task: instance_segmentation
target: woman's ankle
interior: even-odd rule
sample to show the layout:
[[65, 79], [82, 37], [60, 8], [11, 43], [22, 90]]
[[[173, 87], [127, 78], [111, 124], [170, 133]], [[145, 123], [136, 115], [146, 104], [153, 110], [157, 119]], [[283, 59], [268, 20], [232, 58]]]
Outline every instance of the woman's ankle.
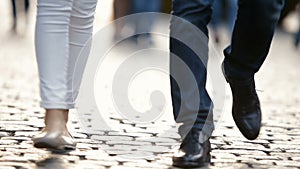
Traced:
[[46, 109], [45, 117], [45, 121], [46, 129], [66, 129], [66, 125], [68, 120], [68, 114], [69, 110], [59, 109]]

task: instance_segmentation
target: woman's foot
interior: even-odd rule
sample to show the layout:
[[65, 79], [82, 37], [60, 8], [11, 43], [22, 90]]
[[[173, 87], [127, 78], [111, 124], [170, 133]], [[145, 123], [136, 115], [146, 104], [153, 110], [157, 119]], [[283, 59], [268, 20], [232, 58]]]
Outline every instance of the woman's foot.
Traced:
[[75, 143], [66, 126], [68, 119], [68, 110], [50, 109], [52, 110], [46, 110], [45, 121], [45, 125], [46, 125], [42, 132], [33, 137], [34, 146], [38, 148], [45, 148], [57, 150], [74, 150], [76, 147], [76, 143]]

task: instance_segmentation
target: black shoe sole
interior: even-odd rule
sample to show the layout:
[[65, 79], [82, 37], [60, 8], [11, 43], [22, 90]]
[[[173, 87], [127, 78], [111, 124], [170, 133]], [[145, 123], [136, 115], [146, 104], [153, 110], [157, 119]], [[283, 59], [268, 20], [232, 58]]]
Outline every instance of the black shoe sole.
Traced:
[[209, 162], [198, 163], [196, 162], [185, 162], [183, 163], [173, 163], [174, 168], [175, 167], [182, 168], [197, 168], [207, 166], [211, 163]]
[[174, 160], [172, 166], [180, 168], [197, 168], [207, 166], [210, 164], [211, 160], [211, 156], [209, 155], [208, 155], [205, 160], [206, 161], [197, 162], [193, 161], [195, 162], [190, 161], [188, 162], [174, 162]]

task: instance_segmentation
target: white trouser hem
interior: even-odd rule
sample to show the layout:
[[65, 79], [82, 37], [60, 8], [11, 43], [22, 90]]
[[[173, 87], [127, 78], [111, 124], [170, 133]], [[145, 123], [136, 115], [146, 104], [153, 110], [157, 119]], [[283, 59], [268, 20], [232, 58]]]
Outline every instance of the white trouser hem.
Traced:
[[40, 104], [41, 107], [45, 109], [71, 109], [75, 108], [75, 103], [62, 103], [62, 102], [60, 103], [56, 102], [58, 103], [48, 102], [43, 102], [43, 100]]

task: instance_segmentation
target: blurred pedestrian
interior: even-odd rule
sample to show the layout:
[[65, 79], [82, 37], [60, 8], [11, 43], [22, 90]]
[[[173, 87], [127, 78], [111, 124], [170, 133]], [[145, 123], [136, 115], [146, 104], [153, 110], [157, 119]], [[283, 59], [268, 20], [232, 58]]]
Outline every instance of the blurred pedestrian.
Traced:
[[[233, 30], [235, 19], [236, 19], [237, 9], [238, 3], [237, 5], [237, 0], [214, 0], [212, 8], [213, 8], [212, 17], [210, 22], [213, 33], [214, 39], [216, 43], [219, 43], [221, 37], [220, 36], [220, 29], [222, 22], [223, 18], [225, 21], [225, 28], [227, 29], [229, 36], [231, 35]], [[224, 16], [225, 13], [225, 18]]]
[[[154, 15], [152, 15], [146, 18], [145, 20], [145, 17], [137, 17], [136, 21], [135, 19], [133, 25], [135, 33], [135, 37], [138, 43], [140, 43], [139, 42], [147, 45], [152, 44], [150, 33], [154, 25], [156, 19]], [[160, 12], [161, 10], [162, 5], [162, 1], [160, 0], [132, 0], [132, 14], [135, 14], [147, 12]], [[142, 31], [147, 33], [138, 35], [137, 33]]]
[[[16, 31], [17, 25], [17, 9], [18, 9], [16, 4], [16, 0], [11, 0], [12, 7], [13, 21], [13, 25], [12, 27], [13, 31]], [[24, 7], [25, 15], [29, 14], [28, 13], [29, 7], [30, 3], [29, 5], [29, 0], [24, 0]]]
[[296, 49], [299, 45], [300, 47], [299, 43], [300, 45], [300, 6], [298, 9], [298, 26], [299, 24], [298, 32], [296, 32], [295, 39], [295, 44], [294, 42]]
[[[114, 20], [118, 19], [125, 16], [129, 14], [131, 3], [132, 0], [114, 0], [113, 5], [113, 14]], [[115, 22], [115, 31], [114, 38], [117, 39], [122, 37], [122, 31], [126, 23], [121, 22], [121, 20], [117, 22]]]
[[286, 0], [283, 10], [282, 10], [278, 25], [278, 27], [284, 30], [285, 26], [284, 23], [285, 20], [291, 13], [296, 12], [298, 13], [298, 17], [299, 31], [295, 32], [294, 40], [294, 44], [297, 48], [298, 47], [300, 39], [300, 7], [300, 0]]
[[[74, 108], [74, 101], [77, 95], [83, 71], [89, 51], [79, 56], [81, 49], [86, 45], [90, 45], [89, 39], [91, 38], [93, 29], [93, 23], [97, 0], [64, 0], [60, 1], [50, 0], [38, 0], [35, 39], [35, 43], [38, 67], [40, 83], [41, 101], [41, 107], [46, 108], [45, 117], [45, 126], [41, 133], [33, 137], [34, 146], [38, 148], [49, 148], [63, 150], [75, 149], [75, 143], [66, 126], [68, 119], [69, 109]], [[80, 68], [81, 76], [73, 76], [75, 69], [75, 65]]]
[[[125, 26], [126, 25], [130, 27], [133, 31], [133, 35], [134, 36], [129, 39], [133, 40], [138, 43], [141, 42], [147, 44], [151, 44], [152, 42], [149, 32], [151, 32], [152, 29], [156, 19], [152, 14], [152, 16], [145, 19], [145, 17], [141, 17], [137, 16], [135, 19], [124, 21], [127, 23], [121, 23], [120, 21], [116, 22], [116, 26], [115, 39], [122, 37], [122, 31]], [[161, 12], [162, 2], [161, 0], [124, 0], [115, 0], [114, 3], [114, 18], [117, 19], [124, 16], [132, 14], [135, 14], [147, 12]], [[139, 35], [138, 36], [137, 32], [141, 32], [142, 31], [146, 32], [145, 34]]]
[[[213, 104], [205, 87], [206, 85], [208, 53], [208, 39], [203, 39], [196, 40], [200, 35], [195, 34], [194, 29], [173, 17], [171, 24], [171, 37], [177, 36], [170, 39], [170, 48], [171, 54], [170, 58], [171, 82], [171, 90], [173, 107], [173, 111], [176, 122], [181, 123], [178, 131], [182, 138], [182, 142], [178, 152], [173, 155], [173, 165], [177, 167], [189, 168], [196, 167], [200, 167], [210, 162], [211, 158], [210, 153], [210, 137], [214, 127], [212, 114], [213, 108]], [[244, 137], [250, 140], [256, 139], [258, 137], [261, 125], [261, 112], [259, 99], [256, 92], [255, 87], [254, 75], [261, 67], [268, 53], [274, 32], [284, 4], [284, 0], [238, 0], [238, 13], [233, 32], [230, 46], [224, 50], [225, 58], [222, 65], [224, 75], [231, 88], [233, 97], [233, 104], [232, 113], [234, 121]], [[195, 0], [191, 1], [181, 0], [173, 0], [173, 15], [181, 18], [193, 24], [204, 33], [206, 38], [208, 37], [208, 33], [207, 24], [209, 23], [212, 11], [213, 0]], [[185, 72], [185, 65], [192, 71], [194, 78], [190, 79]], [[188, 46], [179, 39], [185, 39], [192, 42], [192, 46]], [[193, 51], [198, 48], [203, 56], [199, 56]], [[180, 67], [180, 62], [184, 62], [184, 66]], [[184, 130], [189, 127], [191, 125], [191, 130]], [[192, 83], [194, 79], [197, 83]]]
[[300, 27], [298, 31], [298, 32], [295, 37], [295, 46], [298, 47], [300, 43]]
[[300, 2], [300, 0], [285, 0], [285, 4], [283, 9], [281, 13], [280, 20], [279, 18], [278, 24], [280, 27], [283, 26], [284, 21], [289, 14], [294, 11], [295, 11], [295, 10], [297, 6]]

